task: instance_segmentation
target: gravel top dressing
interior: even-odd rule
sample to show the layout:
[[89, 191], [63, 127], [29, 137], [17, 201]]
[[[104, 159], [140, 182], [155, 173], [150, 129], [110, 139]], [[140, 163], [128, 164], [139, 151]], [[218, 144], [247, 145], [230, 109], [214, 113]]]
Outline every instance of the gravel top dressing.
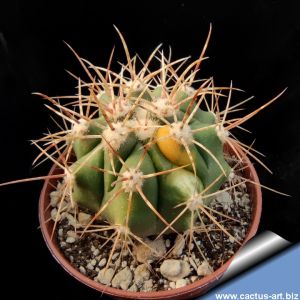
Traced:
[[[157, 239], [153, 236], [142, 240], [142, 243], [135, 242], [129, 245], [127, 249], [123, 248], [121, 243], [114, 243], [114, 230], [104, 230], [108, 225], [99, 219], [93, 223], [92, 228], [88, 232], [81, 236], [84, 226], [92, 219], [92, 215], [87, 211], [72, 209], [67, 196], [63, 202], [59, 202], [61, 183], [58, 183], [56, 190], [51, 193], [51, 216], [55, 219], [60, 205], [60, 214], [56, 232], [56, 236], [60, 249], [71, 263], [75, 267], [83, 274], [100, 283], [117, 288], [130, 291], [156, 291], [173, 289], [185, 286], [211, 273], [223, 265], [238, 249], [240, 244], [245, 238], [251, 218], [251, 204], [246, 184], [242, 182], [242, 170], [235, 172], [230, 184], [237, 184], [236, 187], [226, 190], [230, 185], [227, 181], [222, 187], [224, 191], [216, 195], [210, 206], [210, 212], [214, 217], [226, 230], [228, 235], [214, 222], [209, 219], [203, 212], [199, 213], [193, 235], [188, 231], [180, 236], [174, 233], [166, 234]], [[234, 158], [228, 158], [230, 165], [234, 162]]]

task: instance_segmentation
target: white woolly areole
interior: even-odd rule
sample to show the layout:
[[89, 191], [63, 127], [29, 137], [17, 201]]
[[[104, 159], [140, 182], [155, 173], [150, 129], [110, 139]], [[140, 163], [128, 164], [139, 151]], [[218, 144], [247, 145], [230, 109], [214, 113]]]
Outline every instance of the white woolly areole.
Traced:
[[139, 140], [144, 141], [151, 138], [154, 134], [157, 128], [156, 126], [158, 126], [158, 123], [152, 119], [148, 118], [150, 119], [146, 119], [138, 120], [137, 122], [137, 126], [139, 127], [135, 132], [135, 133]]
[[176, 111], [173, 104], [172, 104], [170, 100], [164, 97], [160, 97], [160, 98], [155, 99], [152, 103], [154, 107], [153, 108], [154, 112], [158, 115], [164, 117], [168, 117], [173, 116]]
[[184, 85], [182, 88], [182, 91], [186, 93], [188, 96], [194, 96], [196, 92], [196, 91], [193, 87], [188, 85]]
[[135, 114], [136, 118], [140, 120], [141, 119], [146, 119], [150, 113], [151, 112], [149, 112], [146, 110], [140, 107], [137, 107], [135, 110]]
[[114, 102], [110, 102], [107, 107], [107, 114], [112, 118], [113, 118], [117, 119], [125, 116], [129, 112], [132, 107], [130, 103], [127, 99], [123, 98], [117, 98], [119, 99], [115, 99]]
[[193, 197], [188, 203], [188, 207], [190, 211], [194, 211], [199, 208], [199, 205], [203, 205], [203, 200], [201, 196], [202, 195], [197, 195]]
[[129, 170], [125, 171], [122, 175], [122, 177], [124, 181], [122, 181], [122, 186], [125, 190], [125, 192], [130, 192], [130, 191], [134, 192], [138, 189], [136, 188], [141, 188], [143, 184], [143, 173], [139, 170], [135, 170], [137, 169], [130, 168]]
[[74, 174], [73, 174], [67, 170], [65, 170], [65, 175], [64, 180], [67, 186], [73, 187], [75, 182], [75, 178]]
[[98, 101], [102, 101], [101, 100], [102, 95], [106, 94], [104, 93], [106, 92], [101, 90], [96, 96], [96, 99], [97, 97]]
[[222, 143], [225, 143], [227, 139], [229, 136], [229, 131], [225, 129], [223, 125], [222, 124], [218, 124], [216, 127], [216, 131], [218, 136]]
[[130, 231], [128, 227], [122, 225], [118, 225], [117, 230], [121, 235], [127, 235]]
[[233, 169], [231, 169], [229, 175], [228, 176], [228, 180], [232, 181], [235, 177], [235, 174]]
[[104, 138], [102, 141], [104, 147], [110, 151], [111, 151], [111, 146], [116, 152], [125, 141], [128, 136], [129, 132], [129, 131], [128, 127], [123, 124], [123, 122], [114, 122], [116, 123], [111, 123], [112, 128], [108, 127], [103, 131], [102, 135]]
[[83, 119], [79, 119], [78, 122], [79, 123], [74, 124], [72, 130], [72, 135], [75, 136], [79, 136], [79, 137], [85, 134], [88, 130], [88, 126], [89, 124], [87, 120]]
[[143, 91], [145, 87], [145, 84], [139, 80], [133, 80], [135, 81], [129, 80], [127, 81], [126, 81], [124, 89], [124, 93], [127, 94], [130, 90], [133, 91]]
[[142, 109], [138, 109], [135, 114], [135, 118], [132, 119], [127, 122], [128, 126], [129, 127], [133, 129], [136, 135], [139, 140], [144, 141], [152, 137], [154, 134], [156, 130], [158, 125], [159, 125], [157, 121], [152, 119], [149, 115], [146, 110]]
[[177, 141], [181, 143], [182, 139], [188, 145], [192, 143], [193, 139], [193, 135], [192, 130], [188, 124], [183, 124], [183, 122], [174, 122], [176, 123], [172, 123], [170, 127], [170, 132]]

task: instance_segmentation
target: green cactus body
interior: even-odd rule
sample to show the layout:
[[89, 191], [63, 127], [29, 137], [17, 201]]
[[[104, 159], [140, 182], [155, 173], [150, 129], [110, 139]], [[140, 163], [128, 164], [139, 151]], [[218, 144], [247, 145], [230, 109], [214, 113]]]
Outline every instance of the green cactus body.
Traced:
[[[211, 195], [220, 189], [231, 173], [231, 169], [224, 157], [223, 146], [227, 132], [219, 121], [219, 115], [209, 110], [206, 96], [215, 97], [218, 91], [214, 86], [212, 78], [201, 82], [201, 86], [196, 90], [192, 85], [201, 81], [194, 81], [201, 59], [190, 64], [181, 74], [177, 73], [183, 65], [185, 58], [172, 63], [161, 51], [161, 60], [156, 49], [142, 66], [140, 71], [136, 70], [138, 60], [130, 57], [124, 38], [119, 32], [126, 54], [127, 64], [122, 65], [120, 73], [96, 67], [84, 60], [80, 64], [87, 63], [96, 74], [98, 80], [85, 86], [89, 89], [90, 95], [80, 95], [78, 103], [80, 110], [73, 115], [73, 127], [68, 131], [67, 144], [73, 151], [73, 163], [67, 162], [65, 181], [72, 187], [72, 199], [81, 207], [90, 210], [113, 228], [124, 228], [136, 236], [143, 237], [174, 231], [182, 233], [193, 227], [200, 209], [210, 205]], [[162, 67], [152, 73], [148, 68], [152, 59], [159, 59]], [[216, 107], [212, 99], [211, 110]]]
[[[102, 132], [102, 128], [100, 127], [106, 125], [105, 118], [104, 120], [103, 116], [95, 120], [91, 120], [86, 126], [87, 126], [84, 136], [83, 134], [81, 137], [74, 140], [73, 148], [77, 159], [79, 159], [83, 156], [88, 153], [97, 145], [101, 142], [100, 135]], [[90, 135], [91, 136], [99, 135], [99, 138], [87, 138], [85, 137]]]
[[[113, 171], [114, 168], [116, 172], [119, 172], [122, 165], [119, 159], [114, 155], [112, 155], [110, 150], [106, 149], [104, 151], [104, 169], [111, 171]], [[133, 134], [130, 134], [127, 138], [126, 142], [122, 145], [121, 145], [119, 151], [118, 149], [118, 154], [124, 161], [129, 156], [132, 150], [136, 144], [137, 140]], [[112, 184], [117, 178], [116, 176], [110, 173], [105, 173], [104, 176], [104, 184], [105, 192], [109, 192], [112, 188]], [[113, 160], [113, 164], [112, 166], [111, 159]]]
[[[135, 190], [132, 194], [132, 199], [130, 208], [128, 213], [129, 215], [129, 220], [128, 225], [133, 233], [143, 237], [156, 233], [156, 216], [142, 198]], [[111, 191], [105, 194], [102, 205], [105, 205], [107, 201], [111, 201], [105, 210], [103, 215], [110, 223], [125, 226], [129, 202], [129, 192], [121, 192], [117, 197], [113, 197], [122, 189], [122, 182], [118, 182]], [[158, 193], [157, 177], [153, 177], [143, 181], [141, 188], [144, 194], [155, 209], [157, 209]], [[141, 149], [142, 144], [137, 144], [132, 152], [125, 161], [126, 166], [122, 166], [119, 174], [124, 174], [124, 172], [128, 171], [126, 167], [134, 169], [140, 160], [143, 153]], [[148, 154], [146, 154], [139, 169], [144, 175], [154, 173], [155, 171], [153, 163]]]
[[[74, 200], [80, 205], [96, 212], [102, 208], [102, 218], [113, 224], [128, 227], [130, 231], [139, 236], [143, 237], [159, 233], [179, 215], [182, 211], [186, 207], [198, 197], [209, 194], [217, 190], [229, 175], [230, 169], [224, 158], [223, 145], [217, 134], [214, 114], [198, 109], [192, 118], [187, 130], [206, 128], [201, 131], [192, 133], [192, 139], [203, 146], [203, 148], [191, 142], [187, 143], [190, 153], [188, 157], [183, 144], [177, 147], [183, 155], [171, 153], [171, 161], [168, 155], [177, 148], [164, 149], [164, 144], [157, 143], [148, 148], [148, 152], [139, 167], [138, 171], [145, 175], [160, 172], [166, 172], [160, 176], [143, 179], [140, 188], [143, 194], [132, 187], [132, 197], [130, 201], [130, 190], [124, 190], [124, 175], [129, 168], [135, 169], [143, 153], [143, 144], [149, 143], [150, 137], [138, 143], [138, 134], [134, 134], [136, 123], [131, 119], [131, 128], [125, 138], [119, 144], [113, 139], [112, 144], [117, 143], [116, 149], [106, 140], [110, 138], [107, 133], [110, 129], [102, 129], [103, 125], [109, 128], [104, 117], [92, 121], [89, 125], [86, 135], [99, 135], [108, 136], [100, 143], [100, 139], [85, 139], [77, 140], [74, 144], [74, 151], [78, 160], [74, 164], [72, 169], [92, 153], [88, 161], [76, 175], [73, 196]], [[154, 110], [150, 110], [146, 113], [161, 126], [165, 126], [161, 118], [156, 116], [155, 105], [162, 105], [157, 102], [162, 96], [162, 87], [158, 86], [153, 91], [147, 90], [142, 95], [137, 91], [133, 91], [131, 95], [126, 96], [131, 106], [139, 97], [147, 106], [147, 101], [153, 102]], [[192, 209], [188, 208], [171, 227], [180, 233], [189, 229], [195, 216]], [[178, 123], [183, 121], [191, 99], [175, 111]], [[110, 105], [111, 97], [107, 97], [104, 92], [98, 101], [102, 101], [100, 105]], [[126, 115], [116, 116], [112, 114], [113, 122], [110, 127], [123, 121]], [[176, 96], [177, 103], [189, 97], [187, 93], [183, 92]], [[107, 170], [104, 174], [93, 169], [92, 165]], [[122, 123], [121, 129], [111, 130], [112, 135], [119, 130], [123, 130], [127, 125]], [[169, 122], [175, 122], [173, 114], [166, 117]], [[186, 165], [185, 169], [174, 169], [182, 165]], [[210, 198], [205, 198], [204, 204], [208, 205]], [[172, 140], [174, 146], [177, 142]], [[195, 103], [191, 109], [195, 108]]]
[[[170, 223], [179, 215], [182, 210], [182, 207], [175, 207], [179, 205], [183, 204], [196, 194], [200, 193], [203, 189], [203, 185], [198, 177], [195, 177], [194, 174], [189, 171], [184, 169], [180, 169], [165, 175], [163, 175], [158, 178], [159, 186], [159, 213]], [[148, 150], [157, 171], [165, 171], [177, 167], [165, 158], [156, 145], [154, 145]], [[191, 224], [191, 212], [187, 210], [179, 220], [175, 222], [173, 226], [177, 231], [182, 232], [190, 228]], [[162, 222], [158, 220], [158, 231], [162, 231], [165, 226]]]
[[104, 194], [104, 186], [103, 173], [96, 170], [95, 168], [103, 168], [104, 158], [104, 150], [99, 146], [91, 150], [91, 154], [89, 153], [83, 156], [79, 159], [70, 167], [71, 175], [73, 171], [74, 173], [73, 184], [73, 189], [72, 196], [73, 200], [77, 202], [81, 206], [89, 209], [93, 211], [97, 211], [101, 204], [102, 198]]

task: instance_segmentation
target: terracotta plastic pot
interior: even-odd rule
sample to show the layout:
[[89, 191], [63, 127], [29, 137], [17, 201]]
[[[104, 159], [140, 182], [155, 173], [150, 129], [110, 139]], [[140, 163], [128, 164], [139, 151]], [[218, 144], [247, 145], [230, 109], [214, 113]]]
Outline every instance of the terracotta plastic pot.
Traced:
[[[223, 265], [213, 273], [184, 287], [167, 291], [149, 292], [130, 292], [106, 286], [94, 281], [80, 273], [77, 269], [73, 267], [60, 250], [57, 243], [56, 238], [50, 238], [54, 223], [55, 222], [46, 222], [50, 217], [50, 209], [48, 209], [50, 199], [49, 195], [56, 183], [56, 179], [52, 179], [45, 181], [41, 194], [39, 204], [39, 217], [41, 229], [44, 239], [52, 255], [63, 268], [72, 276], [84, 284], [100, 292], [119, 299], [186, 299], [198, 296], [205, 293], [214, 286], [215, 286], [230, 264], [236, 254], [232, 257]], [[245, 165], [247, 166], [244, 171], [245, 177], [257, 183], [257, 184], [248, 183], [247, 185], [252, 204], [252, 221], [250, 225], [245, 239], [243, 243], [244, 244], [256, 234], [260, 220], [262, 205], [262, 199], [261, 190], [258, 184], [259, 180], [256, 172], [252, 164], [246, 156], [243, 153]], [[59, 174], [62, 171], [54, 165], [50, 171], [49, 175]]]

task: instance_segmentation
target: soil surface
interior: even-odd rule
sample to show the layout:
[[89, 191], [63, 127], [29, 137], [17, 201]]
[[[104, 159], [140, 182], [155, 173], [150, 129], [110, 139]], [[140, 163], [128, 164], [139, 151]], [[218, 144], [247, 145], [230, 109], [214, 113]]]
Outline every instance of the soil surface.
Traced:
[[146, 291], [168, 290], [181, 287], [200, 279], [216, 270], [226, 262], [238, 249], [246, 236], [251, 218], [251, 203], [246, 185], [243, 181], [242, 170], [237, 170], [230, 178], [230, 183], [226, 182], [222, 187], [224, 191], [217, 194], [211, 203], [209, 211], [210, 217], [199, 209], [197, 220], [193, 233], [185, 232], [181, 237], [174, 234], [165, 234], [162, 238], [150, 237], [141, 242], [133, 241], [126, 247], [120, 241], [116, 241], [116, 231], [107, 229], [108, 224], [100, 220], [93, 223], [93, 227], [88, 228], [89, 232], [82, 235], [85, 226], [93, 218], [90, 212], [72, 208], [70, 201], [67, 196], [61, 203], [60, 198], [62, 182], [58, 184], [57, 189], [51, 193], [52, 219], [59, 219], [56, 230], [56, 236], [59, 246], [64, 254], [75, 268], [90, 278], [103, 284], [130, 291]]

